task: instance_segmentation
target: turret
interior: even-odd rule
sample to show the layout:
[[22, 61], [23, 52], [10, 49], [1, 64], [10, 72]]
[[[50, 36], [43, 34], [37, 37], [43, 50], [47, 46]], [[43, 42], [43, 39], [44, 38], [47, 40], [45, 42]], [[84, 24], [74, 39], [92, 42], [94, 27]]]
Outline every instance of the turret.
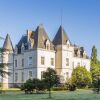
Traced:
[[72, 58], [73, 50], [71, 42], [64, 29], [62, 26], [60, 26], [53, 40], [53, 44], [55, 45], [56, 55], [56, 70], [58, 75], [60, 75], [62, 83], [66, 80], [61, 78], [63, 77], [62, 76], [66, 75], [66, 77], [69, 76], [65, 73], [68, 73], [67, 70], [69, 67], [70, 66], [71, 68], [71, 60], [70, 62], [69, 57], [71, 59]]
[[2, 62], [3, 63], [5, 64], [4, 72], [5, 71], [10, 73], [10, 78], [9, 75], [6, 74], [5, 77], [4, 76], [2, 81], [3, 83], [3, 88], [7, 88], [11, 86], [10, 85], [14, 82], [12, 82], [13, 78], [12, 79], [13, 75], [13, 47], [9, 34], [7, 34], [7, 35], [4, 42], [3, 49]]

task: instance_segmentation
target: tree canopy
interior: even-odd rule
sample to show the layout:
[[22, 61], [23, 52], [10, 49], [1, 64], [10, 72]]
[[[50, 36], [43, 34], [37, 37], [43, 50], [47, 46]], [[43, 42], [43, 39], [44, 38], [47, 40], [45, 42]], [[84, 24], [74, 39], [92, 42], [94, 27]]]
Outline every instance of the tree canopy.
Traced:
[[6, 65], [10, 65], [10, 63], [4, 63], [3, 60], [3, 52], [6, 51], [8, 51], [2, 48], [0, 48], [0, 61], [1, 59], [0, 64], [0, 75], [1, 77], [5, 77], [5, 75], [10, 74], [9, 72], [5, 71], [5, 67]]
[[[51, 68], [47, 68], [46, 72], [43, 73], [43, 78], [46, 82], [47, 83], [47, 86], [50, 85], [51, 88], [54, 85], [59, 83], [59, 77], [57, 75], [55, 70]], [[50, 84], [49, 83], [50, 83]]]
[[79, 66], [75, 68], [72, 73], [71, 82], [77, 86], [77, 87], [82, 88], [80, 87], [85, 87], [90, 84], [91, 84], [92, 80], [90, 72], [86, 70], [86, 68], [82, 66]]
[[98, 74], [100, 74], [100, 63], [98, 59], [97, 58], [97, 50], [95, 46], [92, 47], [91, 60], [91, 71], [90, 69], [92, 76], [92, 80], [93, 86], [97, 86], [96, 85], [98, 82]]

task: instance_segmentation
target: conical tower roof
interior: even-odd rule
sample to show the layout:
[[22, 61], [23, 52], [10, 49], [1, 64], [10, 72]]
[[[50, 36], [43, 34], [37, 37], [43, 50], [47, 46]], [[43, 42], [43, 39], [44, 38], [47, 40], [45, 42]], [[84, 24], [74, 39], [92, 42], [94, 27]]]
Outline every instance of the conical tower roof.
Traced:
[[53, 45], [48, 36], [42, 24], [40, 24], [37, 28], [33, 36], [33, 37], [35, 41], [35, 48], [45, 48], [45, 41], [48, 40], [50, 41], [50, 49], [53, 49]]
[[4, 42], [3, 49], [8, 50], [9, 50], [13, 51], [13, 47], [9, 34], [8, 35], [7, 33], [6, 38]]
[[[68, 40], [70, 41], [64, 29], [62, 26], [60, 26], [57, 33], [54, 38], [53, 40], [53, 44], [56, 45], [65, 45]], [[72, 42], [70, 42], [70, 43], [71, 43]]]

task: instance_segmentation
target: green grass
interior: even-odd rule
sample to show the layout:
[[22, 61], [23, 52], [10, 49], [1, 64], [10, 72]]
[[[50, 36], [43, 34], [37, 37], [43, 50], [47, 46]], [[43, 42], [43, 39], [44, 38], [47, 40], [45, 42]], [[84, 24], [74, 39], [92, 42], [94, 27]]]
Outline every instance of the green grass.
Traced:
[[52, 99], [48, 99], [48, 94], [47, 93], [45, 94], [30, 94], [26, 95], [22, 92], [16, 91], [12, 92], [14, 91], [8, 91], [4, 94], [0, 94], [0, 100], [100, 100], [100, 94], [93, 93], [92, 91], [88, 90], [78, 90], [74, 92], [70, 92], [66, 91], [68, 92], [64, 91], [58, 92], [59, 91], [55, 92], [52, 92]]

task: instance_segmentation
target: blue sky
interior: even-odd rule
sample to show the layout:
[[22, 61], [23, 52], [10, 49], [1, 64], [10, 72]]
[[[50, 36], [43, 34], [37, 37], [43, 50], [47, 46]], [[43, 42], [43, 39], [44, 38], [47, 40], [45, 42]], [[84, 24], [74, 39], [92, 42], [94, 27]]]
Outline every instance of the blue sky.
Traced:
[[[86, 50], [89, 55], [91, 54], [91, 49], [94, 44], [96, 46], [98, 50], [98, 55], [100, 59], [100, 43], [99, 45], [100, 37], [100, 0], [0, 0], [0, 36], [5, 37], [7, 33], [9, 33], [11, 37], [14, 47], [16, 43], [17, 44], [22, 35], [25, 34], [27, 29], [34, 30], [35, 30], [38, 25], [40, 24], [44, 24], [44, 26], [51, 40], [53, 39], [58, 29], [61, 24], [61, 9], [63, 10], [62, 17], [62, 24], [72, 43], [78, 44], [80, 46], [84, 46]], [[0, 40], [0, 46], [1, 46], [3, 41]]]

